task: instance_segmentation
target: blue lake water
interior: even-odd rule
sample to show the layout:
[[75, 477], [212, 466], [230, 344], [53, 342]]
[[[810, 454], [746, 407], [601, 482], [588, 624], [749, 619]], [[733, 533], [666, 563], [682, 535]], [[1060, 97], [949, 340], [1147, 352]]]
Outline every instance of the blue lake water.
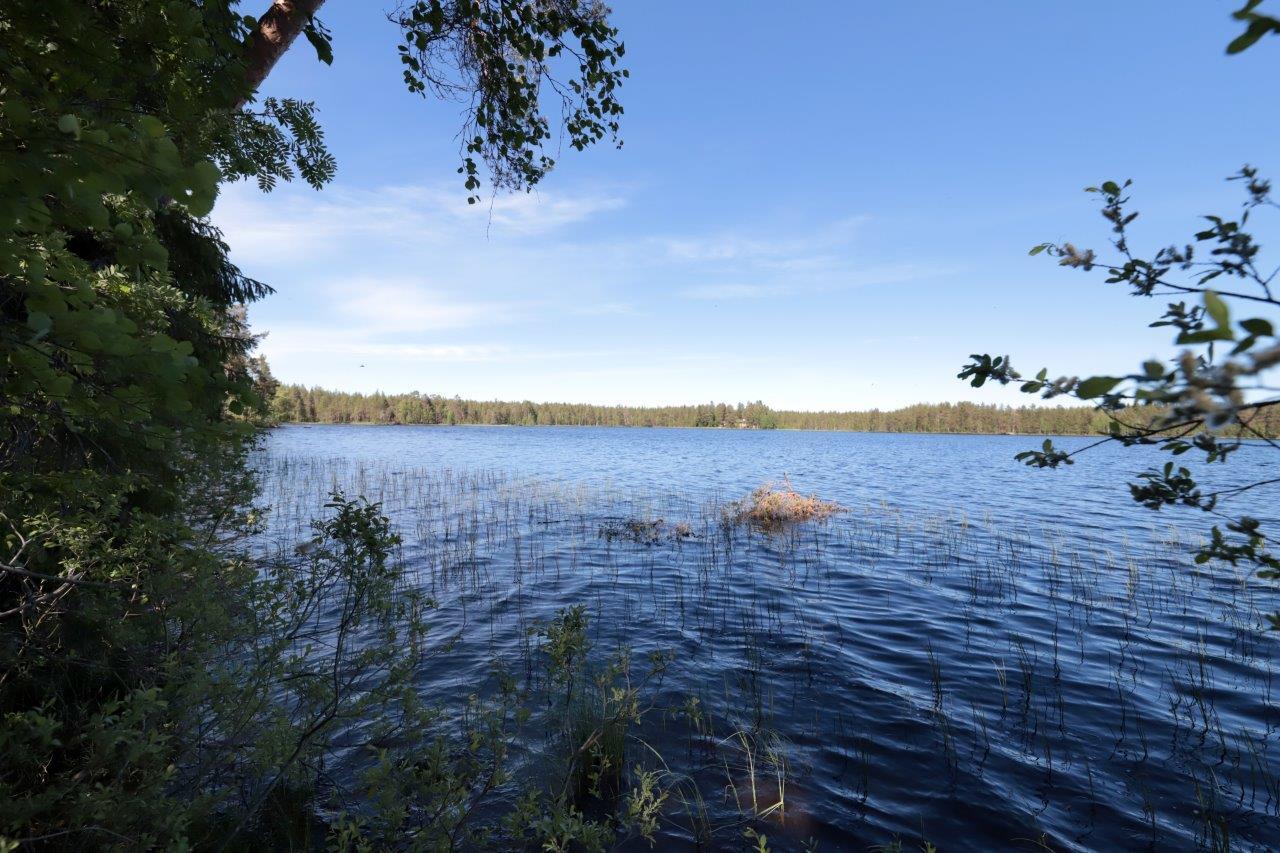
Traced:
[[[275, 543], [300, 541], [333, 484], [382, 502], [404, 540], [402, 556], [409, 578], [436, 597], [439, 637], [457, 639], [425, 665], [417, 681], [422, 694], [445, 705], [484, 683], [495, 659], [512, 660], [528, 648], [528, 629], [571, 603], [587, 604], [596, 648], [670, 649], [676, 660], [661, 689], [664, 702], [696, 695], [709, 723], [696, 738], [662, 725], [645, 734], [660, 752], [682, 761], [705, 789], [716, 846], [741, 847], [743, 770], [749, 748], [736, 749], [733, 733], [745, 732], [785, 764], [786, 807], [756, 823], [775, 849], [799, 849], [810, 838], [823, 850], [862, 850], [900, 838], [909, 850], [924, 837], [946, 850], [1041, 849], [1222, 849], [1280, 849], [1280, 709], [1274, 681], [1277, 640], [1262, 615], [1280, 608], [1278, 589], [1229, 566], [1193, 566], [1186, 551], [1209, 526], [1202, 512], [1148, 512], [1131, 501], [1123, 480], [1166, 458], [1153, 449], [1098, 448], [1065, 470], [1032, 471], [1011, 458], [1041, 440], [1023, 437], [656, 429], [292, 426], [272, 430], [258, 458]], [[723, 507], [762, 483], [785, 478], [801, 491], [841, 503], [849, 512], [778, 533], [722, 524]], [[1205, 475], [1211, 489], [1265, 476], [1266, 453], [1253, 446]], [[1259, 488], [1225, 507], [1271, 520], [1279, 492]], [[689, 536], [614, 537], [627, 520], [659, 520], [663, 532], [687, 523]], [[661, 843], [667, 849], [691, 842], [674, 818]], [[1090, 440], [1064, 437], [1055, 442], [1070, 449]]]

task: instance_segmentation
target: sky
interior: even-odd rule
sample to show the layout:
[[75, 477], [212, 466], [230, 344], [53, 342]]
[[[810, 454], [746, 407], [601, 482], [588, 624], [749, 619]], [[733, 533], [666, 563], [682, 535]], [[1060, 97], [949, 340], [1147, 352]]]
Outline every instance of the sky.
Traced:
[[1137, 248], [1186, 241], [1203, 213], [1236, 213], [1242, 194], [1223, 179], [1246, 163], [1275, 171], [1280, 118], [1268, 96], [1280, 74], [1280, 38], [1233, 58], [1223, 48], [1240, 29], [1228, 16], [1239, 0], [912, 3], [617, 0], [612, 17], [627, 47], [622, 146], [560, 152], [557, 168], [530, 194], [498, 195], [470, 207], [456, 169], [463, 106], [406, 93], [395, 49], [399, 33], [378, 1], [328, 0], [319, 17], [334, 32], [334, 64], [326, 67], [300, 39], [268, 78], [261, 94], [315, 101], [338, 167], [337, 179], [319, 193], [298, 182], [265, 194], [249, 183], [225, 187], [213, 213], [242, 269], [278, 291], [249, 311], [275, 375], [282, 381], [352, 391], [418, 392], [470, 398], [649, 405], [761, 400], [777, 408], [850, 410], [945, 401], [1030, 402], [1010, 388], [972, 389], [954, 377], [971, 352], [1009, 353], [1022, 372], [1079, 375], [1120, 372], [1172, 351], [1167, 333], [1146, 328], [1164, 306], [1027, 252], [1046, 239], [1104, 248], [1109, 232], [1085, 186], [1132, 177]]

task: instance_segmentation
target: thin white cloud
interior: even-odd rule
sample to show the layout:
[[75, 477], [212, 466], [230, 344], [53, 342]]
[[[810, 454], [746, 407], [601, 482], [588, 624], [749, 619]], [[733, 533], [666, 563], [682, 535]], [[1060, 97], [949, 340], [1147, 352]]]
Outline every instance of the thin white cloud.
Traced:
[[636, 307], [633, 303], [625, 302], [608, 302], [604, 303], [574, 306], [571, 310], [573, 314], [580, 316], [595, 316], [626, 315], [638, 313]]
[[222, 229], [236, 261], [249, 268], [344, 256], [353, 251], [398, 251], [482, 243], [492, 238], [515, 239], [542, 237], [625, 205], [626, 199], [614, 193], [526, 193], [496, 198], [489, 204], [468, 205], [455, 189], [418, 185], [391, 186], [365, 190], [331, 187], [320, 193], [302, 187], [286, 186], [266, 195], [244, 182], [224, 188], [212, 219]]
[[764, 263], [793, 262], [826, 253], [830, 249], [846, 246], [853, 240], [869, 218], [865, 216], [853, 216], [837, 220], [808, 233], [797, 235], [782, 231], [767, 235], [753, 234], [749, 232], [722, 232], [692, 237], [685, 236], [666, 238], [662, 243], [668, 256], [678, 261], [695, 262], [718, 262], [735, 261]]
[[332, 357], [337, 356], [348, 356], [352, 359], [365, 358], [392, 358], [397, 360], [419, 362], [486, 362], [500, 360], [508, 356], [510, 350], [506, 346], [494, 344], [430, 344], [395, 342], [379, 342], [358, 331], [284, 327], [272, 330], [261, 345], [262, 351], [270, 358], [299, 355]]
[[492, 224], [522, 235], [535, 235], [544, 234], [625, 206], [625, 199], [616, 195], [545, 195], [540, 192], [505, 196], [495, 199], [491, 206], [479, 205], [469, 207], [470, 219], [478, 223], [486, 213], [491, 213]]
[[787, 287], [775, 285], [724, 284], [709, 284], [696, 286], [679, 292], [683, 298], [697, 300], [728, 300], [757, 299], [787, 294], [791, 291]]
[[332, 283], [329, 288], [335, 308], [347, 326], [357, 328], [369, 335], [470, 328], [514, 322], [527, 315], [530, 305], [508, 301], [475, 302], [462, 300], [456, 295], [436, 290], [423, 283], [407, 279], [382, 279], [360, 277]]
[[912, 282], [944, 275], [955, 271], [949, 268], [909, 264], [858, 269], [848, 269], [853, 262], [845, 261], [839, 265], [825, 266], [819, 270], [811, 269], [806, 276], [794, 269], [785, 281], [765, 283], [709, 283], [686, 288], [677, 293], [684, 299], [711, 301], [747, 300], [791, 296], [806, 296], [849, 288]]

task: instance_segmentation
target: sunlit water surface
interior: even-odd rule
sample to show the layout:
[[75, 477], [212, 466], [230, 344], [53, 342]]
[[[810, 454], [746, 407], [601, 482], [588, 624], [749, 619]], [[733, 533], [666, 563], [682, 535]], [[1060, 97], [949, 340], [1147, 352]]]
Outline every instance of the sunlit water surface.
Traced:
[[[595, 649], [672, 650], [676, 660], [660, 691], [667, 705], [698, 696], [712, 730], [697, 738], [673, 723], [644, 733], [663, 755], [697, 766], [719, 845], [740, 847], [743, 804], [733, 796], [746, 760], [731, 733], [747, 732], [785, 755], [786, 809], [757, 824], [775, 849], [796, 849], [812, 838], [824, 850], [861, 850], [899, 838], [909, 850], [926, 838], [945, 850], [1112, 849], [1280, 848], [1280, 716], [1273, 678], [1279, 647], [1262, 614], [1280, 608], [1280, 594], [1230, 566], [1194, 566], [1186, 554], [1207, 522], [1200, 512], [1146, 511], [1131, 501], [1122, 481], [1163, 458], [1155, 450], [1099, 448], [1067, 470], [1031, 471], [1011, 458], [1040, 440], [1016, 437], [657, 429], [291, 426], [272, 431], [257, 459], [272, 517], [268, 537], [282, 549], [302, 540], [333, 485], [382, 503], [404, 541], [402, 558], [409, 577], [440, 602], [434, 632], [458, 643], [432, 657], [417, 679], [424, 697], [447, 706], [486, 683], [494, 660], [516, 661], [529, 652], [529, 630], [572, 603], [588, 605]], [[785, 475], [798, 490], [842, 503], [850, 512], [779, 534], [720, 524], [723, 505]], [[1265, 450], [1251, 447], [1206, 475], [1211, 486], [1230, 486], [1264, 474]], [[664, 532], [685, 521], [693, 535], [637, 541], [604, 534], [631, 519], [662, 519]], [[1239, 497], [1235, 509], [1269, 519], [1278, 493], [1260, 488]], [[661, 841], [666, 849], [688, 841], [674, 825]], [[1057, 443], [1071, 449], [1089, 440], [1065, 437]]]

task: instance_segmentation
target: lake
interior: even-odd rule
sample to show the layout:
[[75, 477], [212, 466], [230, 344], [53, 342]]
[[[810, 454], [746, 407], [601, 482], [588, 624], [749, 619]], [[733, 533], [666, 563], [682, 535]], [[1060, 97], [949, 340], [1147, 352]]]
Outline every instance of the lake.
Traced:
[[[1131, 500], [1122, 480], [1166, 458], [1153, 449], [1098, 448], [1065, 470], [1032, 471], [1012, 459], [1041, 440], [1028, 437], [566, 427], [387, 427], [294, 425], [272, 430], [256, 457], [266, 503], [273, 507], [264, 543], [283, 551], [302, 540], [333, 484], [381, 503], [404, 540], [401, 555], [408, 578], [435, 597], [440, 648], [417, 678], [422, 695], [445, 706], [485, 688], [494, 660], [516, 661], [529, 654], [530, 631], [569, 604], [586, 604], [597, 654], [622, 646], [675, 653], [658, 700], [672, 709], [696, 696], [700, 722], [691, 730], [672, 713], [643, 732], [649, 744], [702, 788], [714, 845], [741, 848], [745, 790], [776, 800], [785, 787], [785, 805], [756, 823], [774, 849], [863, 850], [899, 839], [912, 850], [925, 838], [944, 849], [1217, 849], [1262, 850], [1280, 848], [1280, 716], [1274, 682], [1277, 642], [1262, 614], [1280, 608], [1275, 588], [1227, 565], [1194, 566], [1186, 552], [1208, 526], [1203, 512], [1146, 511]], [[849, 509], [829, 520], [772, 532], [724, 522], [724, 507], [764, 482], [783, 480]], [[1211, 486], [1239, 484], [1266, 470], [1264, 448], [1251, 446], [1206, 476]], [[1260, 488], [1227, 508], [1272, 519], [1278, 492]], [[663, 849], [692, 843], [678, 819], [663, 830]], [[1091, 440], [1065, 437], [1055, 443], [1071, 449]]]

